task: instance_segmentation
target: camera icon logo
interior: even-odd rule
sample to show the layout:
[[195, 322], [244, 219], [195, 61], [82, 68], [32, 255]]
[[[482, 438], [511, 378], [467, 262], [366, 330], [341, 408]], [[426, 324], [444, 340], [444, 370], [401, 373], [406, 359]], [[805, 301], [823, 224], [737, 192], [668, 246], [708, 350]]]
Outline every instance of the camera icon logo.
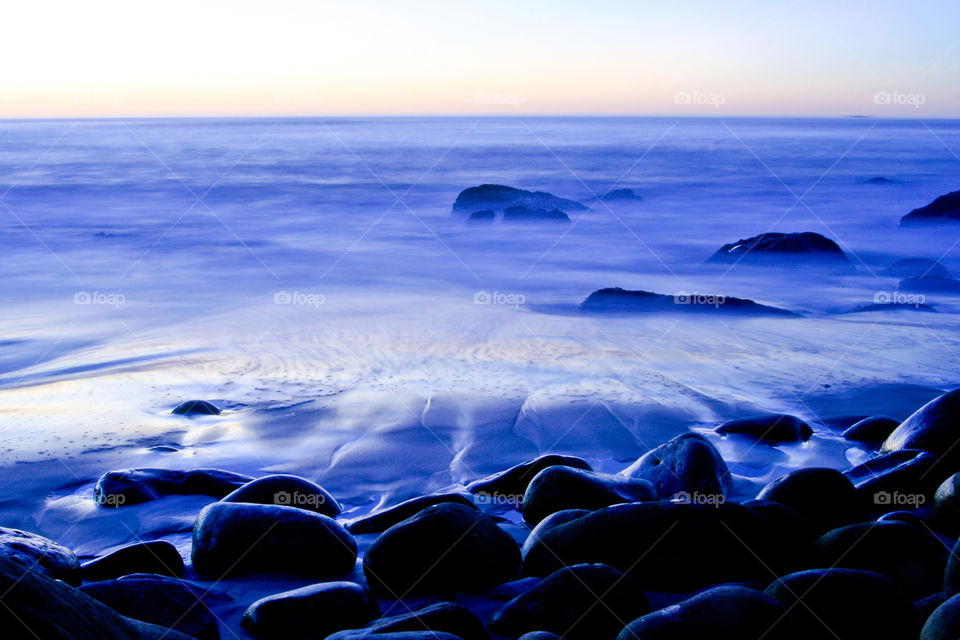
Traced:
[[292, 504], [292, 497], [290, 493], [285, 491], [281, 491], [274, 494], [274, 503], [278, 505], [288, 505]]

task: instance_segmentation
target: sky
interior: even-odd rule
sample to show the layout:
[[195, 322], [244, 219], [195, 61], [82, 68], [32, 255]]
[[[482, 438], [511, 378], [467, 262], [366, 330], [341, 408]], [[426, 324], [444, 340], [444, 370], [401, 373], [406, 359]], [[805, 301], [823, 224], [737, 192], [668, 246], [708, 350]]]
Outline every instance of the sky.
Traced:
[[97, 116], [423, 114], [537, 115], [541, 114], [760, 115], [923, 117], [960, 117], [960, 0], [855, 0], [844, 2], [813, 0], [550, 0], [289, 0], [39, 1], [11, 3], [4, 8], [4, 34], [0, 42], [0, 117]]

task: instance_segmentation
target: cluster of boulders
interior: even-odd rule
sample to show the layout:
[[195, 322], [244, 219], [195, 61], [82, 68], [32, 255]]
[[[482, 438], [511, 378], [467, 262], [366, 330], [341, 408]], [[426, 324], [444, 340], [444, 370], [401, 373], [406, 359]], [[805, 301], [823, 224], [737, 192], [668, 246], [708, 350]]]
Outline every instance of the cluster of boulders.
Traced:
[[[300, 576], [307, 585], [246, 603], [241, 626], [254, 637], [266, 639], [331, 638], [335, 640], [489, 640], [490, 635], [528, 640], [555, 638], [637, 640], [714, 637], [735, 639], [956, 639], [960, 633], [960, 389], [938, 397], [902, 422], [879, 416], [858, 420], [839, 435], [873, 456], [851, 469], [801, 468], [773, 480], [754, 496], [737, 496], [735, 478], [711, 440], [732, 437], [758, 447], [800, 445], [816, 435], [809, 423], [795, 416], [779, 414], [733, 420], [717, 425], [713, 434], [686, 432], [651, 450], [618, 473], [603, 473], [576, 456], [546, 455], [445, 493], [420, 497], [352, 519], [330, 493], [307, 479], [284, 474], [251, 479], [214, 469], [183, 471], [140, 469], [106, 473], [98, 484], [98, 496], [125, 495], [131, 501], [103, 500], [103, 507], [126, 508], [141, 499], [194, 492], [220, 498], [201, 510], [194, 526], [190, 564], [165, 540], [142, 541], [81, 565], [72, 551], [36, 534], [0, 528], [0, 618], [6, 629], [30, 629], [42, 638], [220, 638], [220, 622], [213, 612], [224, 593], [199, 585], [264, 574]], [[500, 603], [486, 621], [456, 599], [478, 594]], [[530, 529], [522, 543], [500, 515], [514, 507]]]

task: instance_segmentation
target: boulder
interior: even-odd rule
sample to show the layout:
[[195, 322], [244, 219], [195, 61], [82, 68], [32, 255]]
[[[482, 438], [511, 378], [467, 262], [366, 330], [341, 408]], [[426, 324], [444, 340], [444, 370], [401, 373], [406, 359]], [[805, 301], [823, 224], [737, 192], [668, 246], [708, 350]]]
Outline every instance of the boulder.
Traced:
[[83, 579], [90, 581], [109, 580], [126, 575], [142, 573], [173, 577], [182, 577], [184, 572], [184, 562], [176, 548], [169, 542], [161, 540], [132, 544], [101, 557], [83, 564], [82, 569]]
[[538, 585], [507, 603], [494, 614], [489, 623], [490, 630], [501, 637], [516, 638], [530, 631], [549, 631], [569, 640], [593, 640], [599, 638], [613, 638], [623, 627], [625, 622], [650, 612], [650, 604], [634, 582], [615, 568], [600, 564], [579, 564], [560, 569], [546, 578]]
[[354, 520], [347, 525], [348, 531], [355, 535], [371, 533], [380, 533], [394, 525], [413, 516], [426, 508], [439, 504], [458, 504], [468, 508], [476, 508], [473, 502], [467, 497], [458, 493], [444, 493], [416, 497], [379, 511], [361, 517]]
[[915, 226], [923, 226], [935, 224], [952, 223], [960, 222], [960, 191], [956, 191], [941, 196], [924, 206], [913, 210], [901, 218], [900, 227]]
[[906, 258], [895, 261], [882, 271], [881, 275], [891, 277], [904, 278], [930, 276], [949, 277], [949, 272], [941, 263], [927, 258]]
[[935, 487], [929, 474], [936, 464], [936, 458], [931, 454], [921, 450], [903, 449], [875, 457], [844, 472], [845, 476], [854, 484], [860, 497], [861, 504], [866, 511], [875, 514], [902, 508], [915, 509], [931, 503]]
[[490, 209], [496, 211], [502, 211], [511, 206], [521, 206], [540, 209], [561, 209], [573, 211], [585, 210], [584, 206], [578, 202], [558, 197], [550, 193], [539, 191], [528, 191], [507, 186], [492, 184], [485, 184], [465, 189], [459, 194], [453, 206], [453, 212], [472, 212], [484, 209]]
[[561, 466], [552, 466], [538, 473], [530, 483], [523, 499], [521, 510], [525, 521], [535, 525], [552, 513], [569, 509], [582, 509], [593, 510], [619, 503], [657, 500], [658, 496], [655, 486], [649, 481]]
[[471, 493], [492, 496], [516, 496], [521, 501], [531, 481], [539, 472], [548, 467], [555, 466], [565, 466], [590, 471], [591, 467], [586, 461], [579, 457], [554, 454], [547, 454], [514, 466], [510, 468], [470, 483], [466, 487]]
[[204, 400], [190, 400], [180, 404], [172, 410], [172, 414], [183, 415], [219, 415], [222, 411], [211, 403]]
[[191, 640], [189, 636], [176, 631], [124, 617], [111, 608], [61, 581], [50, 577], [36, 567], [32, 568], [5, 554], [0, 554], [0, 594], [3, 594], [0, 609], [0, 625], [5, 637], [47, 640]]
[[935, 491], [933, 505], [933, 512], [937, 528], [955, 539], [960, 533], [960, 473], [956, 473], [945, 480]]
[[791, 508], [812, 525], [815, 533], [819, 534], [835, 528], [860, 521], [864, 515], [857, 490], [849, 479], [837, 470], [825, 468], [806, 468], [793, 471], [773, 481], [764, 487], [757, 496], [758, 499], [776, 502]]
[[560, 636], [546, 631], [533, 631], [520, 636], [519, 640], [562, 640]]
[[585, 563], [603, 563], [629, 574], [641, 590], [683, 593], [725, 582], [767, 582], [786, 566], [794, 551], [773, 523], [740, 504], [703, 505], [658, 502], [625, 504], [608, 507], [552, 527], [531, 544], [524, 559], [523, 576], [546, 576], [562, 567]]
[[843, 431], [842, 437], [851, 441], [878, 445], [884, 441], [893, 431], [899, 425], [899, 421], [883, 416], [872, 416], [859, 421]]
[[808, 440], [813, 433], [813, 429], [804, 421], [792, 415], [780, 414], [768, 415], [727, 421], [716, 427], [715, 432], [723, 436], [732, 435], [743, 435], [764, 443], [775, 444], [799, 442]]
[[431, 638], [433, 633], [442, 633], [451, 634], [465, 640], [490, 640], [490, 636], [480, 619], [466, 607], [448, 602], [441, 602], [402, 614], [381, 618], [363, 629], [347, 630], [328, 636], [326, 640], [356, 640], [367, 637], [378, 639], [390, 634], [419, 632], [426, 639]]
[[947, 596], [952, 596], [960, 592], [960, 540], [958, 540], [951, 550], [944, 575], [944, 591]]
[[907, 523], [886, 521], [855, 524], [830, 531], [819, 538], [813, 545], [812, 561], [814, 566], [865, 570], [885, 575], [898, 585], [912, 601], [937, 593], [943, 588], [943, 578], [949, 552], [935, 535], [926, 530]]
[[74, 552], [43, 536], [13, 528], [0, 527], [0, 558], [5, 558], [28, 570], [43, 574], [51, 578], [58, 579], [75, 586], [80, 584], [82, 578], [80, 564]]
[[692, 433], [684, 433], [653, 449], [620, 473], [624, 477], [644, 479], [652, 483], [660, 497], [669, 498], [681, 492], [691, 495], [696, 494], [725, 496], [732, 490], [733, 484], [727, 465], [715, 447], [703, 435]]
[[278, 474], [262, 477], [248, 483], [222, 498], [223, 502], [270, 504], [300, 508], [332, 517], [339, 515], [342, 509], [337, 500], [319, 485], [298, 476]]
[[105, 474], [96, 483], [94, 494], [97, 505], [113, 507], [127, 506], [154, 500], [169, 495], [208, 495], [219, 499], [254, 479], [248, 476], [218, 469], [171, 470], [167, 469], [143, 468], [112, 471]]
[[960, 635], [960, 593], [948, 599], [937, 607], [927, 619], [920, 632], [920, 640], [956, 640]]
[[369, 584], [376, 594], [399, 599], [414, 595], [472, 593], [483, 591], [514, 578], [520, 566], [520, 552], [517, 544], [509, 534], [499, 528], [491, 517], [475, 509], [456, 504], [441, 504], [430, 507], [391, 527], [378, 536], [367, 551], [363, 560], [363, 570]]
[[810, 232], [794, 233], [768, 232], [724, 245], [708, 259], [709, 263], [777, 266], [800, 266], [825, 267], [831, 270], [854, 271], [853, 264], [837, 243], [817, 233]]
[[570, 222], [569, 216], [564, 212], [558, 209], [539, 209], [522, 206], [513, 206], [505, 209], [501, 222], [510, 223], [526, 223], [549, 222]]
[[643, 616], [629, 623], [620, 633], [617, 640], [672, 640], [702, 638], [714, 640], [793, 640], [793, 635], [776, 624], [786, 613], [786, 608], [774, 598], [755, 589], [734, 585], [721, 585], [703, 591], [676, 604]]
[[773, 582], [764, 592], [788, 608], [787, 614], [773, 627], [773, 631], [788, 631], [805, 640], [863, 640], [868, 639], [911, 640], [917, 636], [919, 625], [917, 612], [913, 604], [895, 584], [884, 576], [871, 572], [838, 568], [809, 570], [790, 574]]
[[568, 509], [555, 512], [542, 519], [531, 531], [528, 535], [521, 550], [524, 557], [531, 547], [549, 530], [561, 524], [568, 522], [592, 512], [586, 509]]
[[241, 626], [255, 637], [267, 640], [296, 640], [300, 638], [324, 638], [338, 631], [364, 625], [380, 616], [379, 605], [369, 590], [355, 583], [342, 581], [315, 584], [265, 597], [256, 601], [248, 607], [243, 616]]
[[467, 224], [473, 225], [484, 224], [492, 224], [495, 220], [496, 215], [494, 211], [490, 209], [483, 210], [472, 212], [467, 220]]
[[949, 294], [960, 294], [960, 280], [954, 278], [938, 276], [928, 276], [906, 278], [900, 281], [896, 290], [909, 293], [934, 294], [940, 293]]
[[148, 574], [136, 574], [122, 579], [102, 581], [84, 585], [80, 589], [87, 595], [108, 606], [124, 616], [163, 627], [171, 628], [200, 640], [216, 640], [220, 637], [217, 619], [202, 600], [205, 590], [180, 579]]
[[683, 313], [723, 315], [772, 316], [797, 316], [792, 312], [787, 310], [760, 304], [751, 300], [717, 295], [684, 294], [668, 295], [640, 290], [626, 290], [619, 287], [601, 289], [593, 292], [581, 303], [579, 310], [587, 312], [622, 313]]
[[906, 449], [918, 449], [930, 452], [939, 458], [936, 469], [930, 473], [931, 480], [938, 483], [953, 473], [960, 470], [960, 447], [954, 446], [960, 438], [960, 388], [937, 397], [919, 409], [898, 426], [883, 443], [881, 450], [888, 452]]
[[790, 545], [796, 549], [794, 560], [790, 566], [798, 569], [807, 567], [805, 551], [818, 536], [820, 532], [815, 532], [813, 526], [802, 516], [788, 506], [768, 500], [751, 500], [740, 503], [765, 518], [775, 525]]
[[192, 559], [194, 570], [201, 575], [214, 578], [253, 573], [289, 573], [323, 579], [345, 575], [353, 570], [357, 556], [357, 546], [352, 536], [338, 523], [327, 516], [301, 509], [283, 506], [219, 502], [207, 506], [200, 512], [193, 531]]

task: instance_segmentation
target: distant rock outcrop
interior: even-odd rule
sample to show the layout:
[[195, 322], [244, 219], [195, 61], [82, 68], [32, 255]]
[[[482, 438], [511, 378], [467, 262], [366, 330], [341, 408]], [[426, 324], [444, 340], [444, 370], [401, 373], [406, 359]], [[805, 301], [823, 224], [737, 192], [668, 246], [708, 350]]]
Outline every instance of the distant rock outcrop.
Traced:
[[548, 192], [524, 190], [502, 185], [490, 184], [484, 184], [463, 190], [458, 196], [453, 206], [453, 212], [459, 212], [470, 213], [485, 209], [500, 211], [516, 206], [538, 209], [549, 210], [558, 209], [572, 211], [585, 210], [585, 206], [578, 202], [556, 196]]
[[826, 267], [832, 270], [852, 271], [854, 267], [845, 253], [834, 241], [815, 232], [787, 233], [769, 232], [727, 244], [723, 246], [708, 259], [709, 263], [780, 265], [785, 264], [794, 265], [801, 264]]
[[484, 209], [486, 210], [481, 210], [471, 213], [466, 223], [472, 225], [491, 224], [495, 221], [496, 213], [491, 209]]
[[618, 287], [601, 289], [590, 294], [580, 306], [580, 311], [618, 313], [692, 313], [797, 316], [789, 310], [765, 305], [746, 299], [713, 295], [687, 294], [668, 295], [640, 290], [626, 290]]
[[548, 210], [544, 209], [534, 209], [524, 206], [513, 206], [505, 209], [502, 222], [521, 223], [556, 222], [570, 222], [570, 218], [564, 212], [557, 209]]
[[641, 195], [634, 193], [633, 189], [625, 188], [618, 188], [602, 193], [595, 198], [596, 201], [607, 202], [619, 202], [640, 201], [644, 200]]
[[915, 209], [901, 218], [900, 226], [919, 226], [946, 223], [960, 223], [960, 189], [939, 197], [929, 204], [919, 208]]

